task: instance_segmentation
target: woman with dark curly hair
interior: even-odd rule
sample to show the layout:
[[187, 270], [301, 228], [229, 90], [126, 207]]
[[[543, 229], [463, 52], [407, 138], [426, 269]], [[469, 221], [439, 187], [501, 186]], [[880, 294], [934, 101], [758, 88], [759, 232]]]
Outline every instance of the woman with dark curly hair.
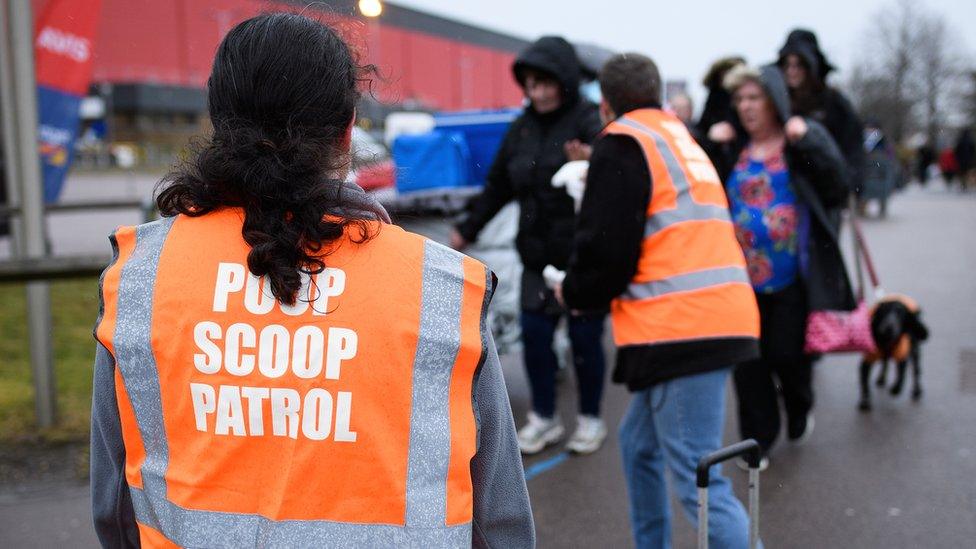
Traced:
[[183, 166], [166, 176], [156, 200], [164, 219], [136, 227], [120, 227], [111, 238], [116, 255], [101, 279], [102, 310], [96, 327], [91, 464], [94, 523], [104, 546], [347, 546], [356, 547], [533, 546], [534, 530], [507, 394], [485, 316], [495, 278], [480, 262], [391, 225], [384, 209], [355, 185], [345, 183], [359, 88], [372, 68], [359, 66], [348, 46], [329, 26], [296, 14], [269, 14], [246, 20], [230, 31], [219, 47], [208, 84], [208, 105], [214, 133]]

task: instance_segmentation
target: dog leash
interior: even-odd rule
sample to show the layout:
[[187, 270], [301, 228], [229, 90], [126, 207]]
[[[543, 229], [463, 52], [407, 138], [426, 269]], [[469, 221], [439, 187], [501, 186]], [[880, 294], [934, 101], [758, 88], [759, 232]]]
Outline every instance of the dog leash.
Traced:
[[859, 289], [858, 290], [858, 296], [859, 300], [863, 300], [865, 296], [862, 266], [862, 259], [870, 280], [874, 293], [874, 299], [879, 299], [884, 296], [884, 291], [881, 286], [877, 272], [866, 242], [856, 207], [855, 200], [852, 195], [850, 200], [851, 206], [849, 209], [853, 236], [855, 257]]

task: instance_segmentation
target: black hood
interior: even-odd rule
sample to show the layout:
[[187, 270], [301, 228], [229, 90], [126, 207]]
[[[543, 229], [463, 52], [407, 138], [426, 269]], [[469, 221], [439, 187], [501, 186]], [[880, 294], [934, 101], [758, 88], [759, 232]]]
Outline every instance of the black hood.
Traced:
[[560, 84], [562, 88], [563, 106], [569, 106], [578, 102], [581, 73], [580, 64], [575, 50], [571, 44], [560, 36], [544, 36], [532, 44], [520, 54], [513, 65], [513, 73], [520, 85], [524, 87], [524, 71], [529, 68], [552, 75]]
[[799, 56], [807, 66], [811, 74], [816, 76], [821, 83], [825, 85], [827, 74], [836, 68], [828, 61], [820, 48], [816, 35], [812, 31], [805, 29], [794, 29], [788, 36], [786, 42], [779, 51], [779, 62], [782, 67], [787, 55], [794, 54]]

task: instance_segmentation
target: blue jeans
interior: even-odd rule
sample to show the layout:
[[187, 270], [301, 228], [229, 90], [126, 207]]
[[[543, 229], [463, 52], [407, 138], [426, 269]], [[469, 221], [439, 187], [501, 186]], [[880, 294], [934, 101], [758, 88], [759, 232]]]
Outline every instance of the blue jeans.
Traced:
[[[524, 363], [530, 384], [533, 410], [542, 417], [551, 418], [555, 414], [556, 398], [555, 379], [558, 368], [557, 358], [552, 348], [554, 335], [560, 316], [522, 310], [521, 319]], [[599, 416], [604, 381], [605, 363], [602, 341], [605, 314], [568, 316], [568, 328], [579, 395], [579, 410], [582, 415]]]
[[[670, 547], [670, 506], [665, 475], [665, 465], [671, 471], [673, 487], [687, 516], [697, 528], [697, 503], [696, 466], [701, 457], [721, 447], [725, 406], [725, 390], [730, 368], [669, 380], [634, 394], [619, 431], [620, 442], [630, 501], [632, 530], [638, 549]], [[712, 548], [735, 549], [748, 547], [748, 517], [745, 509], [733, 493], [730, 481], [721, 474], [720, 464], [712, 468], [709, 495], [709, 540]]]

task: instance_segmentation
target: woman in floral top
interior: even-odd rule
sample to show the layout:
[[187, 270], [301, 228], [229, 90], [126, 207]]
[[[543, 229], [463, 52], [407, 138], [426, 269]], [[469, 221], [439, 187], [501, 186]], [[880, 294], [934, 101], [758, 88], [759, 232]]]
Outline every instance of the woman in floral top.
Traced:
[[736, 233], [746, 257], [750, 278], [757, 295], [761, 319], [761, 358], [738, 366], [734, 375], [739, 405], [739, 422], [743, 438], [755, 438], [767, 454], [780, 432], [779, 399], [784, 404], [789, 439], [803, 441], [813, 429], [812, 357], [803, 354], [806, 318], [811, 309], [854, 309], [854, 301], [837, 240], [836, 226], [831, 222], [846, 200], [848, 185], [846, 164], [830, 135], [819, 123], [790, 115], [788, 91], [778, 68], [769, 66], [759, 70], [743, 67], [732, 69], [725, 81], [745, 135], [736, 135], [732, 124], [722, 122], [710, 128], [707, 149], [727, 166], [734, 166], [728, 174], [723, 174]]
[[727, 184], [731, 210], [738, 240], [746, 256], [751, 281], [757, 293], [770, 294], [783, 290], [796, 282], [799, 275], [799, 245], [801, 228], [806, 229], [807, 215], [790, 184], [789, 173], [783, 157], [783, 144], [780, 140], [774, 146], [773, 152], [765, 158], [756, 158], [754, 146], [744, 148]]

